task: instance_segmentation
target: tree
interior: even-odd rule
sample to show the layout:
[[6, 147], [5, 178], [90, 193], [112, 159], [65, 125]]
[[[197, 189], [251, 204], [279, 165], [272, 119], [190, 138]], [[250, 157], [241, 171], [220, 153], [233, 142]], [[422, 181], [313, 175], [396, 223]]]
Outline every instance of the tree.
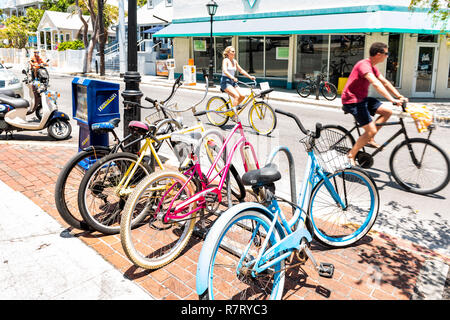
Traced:
[[45, 11], [46, 10], [31, 7], [26, 9], [26, 18], [28, 22], [28, 27], [30, 31], [35, 32], [37, 31], [37, 28], [40, 22]]
[[20, 49], [25, 48], [28, 42], [28, 37], [30, 34], [27, 23], [28, 23], [27, 19], [23, 16], [19, 17], [15, 16], [12, 16], [5, 21], [5, 26], [2, 30], [2, 38], [8, 38], [9, 46]]
[[409, 8], [412, 12], [418, 8], [425, 8], [431, 16], [434, 24], [441, 24], [442, 30], [446, 30], [448, 24], [450, 9], [450, 2], [447, 0], [411, 0]]

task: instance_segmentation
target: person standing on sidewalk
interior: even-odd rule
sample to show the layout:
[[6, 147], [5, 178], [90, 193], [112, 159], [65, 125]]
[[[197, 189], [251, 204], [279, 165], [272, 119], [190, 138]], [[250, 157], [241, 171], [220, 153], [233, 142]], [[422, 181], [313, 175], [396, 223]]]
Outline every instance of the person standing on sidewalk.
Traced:
[[[387, 121], [392, 114], [391, 108], [385, 106], [378, 100], [372, 97], [368, 97], [369, 86], [372, 85], [377, 92], [395, 105], [401, 105], [403, 101], [408, 101], [408, 99], [402, 96], [395, 88], [379, 71], [376, 65], [385, 61], [389, 54], [387, 44], [380, 42], [376, 42], [371, 45], [369, 53], [371, 57], [359, 61], [354, 66], [342, 93], [341, 98], [343, 106], [343, 110], [353, 115], [359, 126], [363, 128], [365, 132], [358, 139], [353, 147], [348, 154], [351, 164], [355, 166], [355, 157], [359, 150], [364, 146], [376, 148], [380, 146], [374, 141], [374, 137], [381, 127], [377, 127], [376, 124], [383, 123]], [[376, 114], [380, 115], [375, 121], [371, 118]]]
[[252, 80], [256, 79], [255, 77], [250, 75], [243, 69], [240, 66], [234, 57], [235, 57], [235, 49], [232, 45], [225, 48], [223, 53], [222, 70], [222, 74], [221, 78], [220, 85], [221, 90], [227, 93], [231, 98], [233, 106], [237, 106], [244, 100], [245, 96], [239, 90], [237, 84], [238, 80], [235, 75], [236, 71], [238, 71], [243, 75]]

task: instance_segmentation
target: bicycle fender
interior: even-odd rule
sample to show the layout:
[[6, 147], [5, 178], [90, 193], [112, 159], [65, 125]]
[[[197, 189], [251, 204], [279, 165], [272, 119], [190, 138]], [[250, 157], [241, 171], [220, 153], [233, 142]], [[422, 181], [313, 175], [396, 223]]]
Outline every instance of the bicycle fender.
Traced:
[[[235, 205], [221, 214], [219, 218], [214, 223], [212, 227], [208, 233], [201, 250], [197, 266], [196, 281], [196, 288], [197, 294], [201, 297], [205, 295], [208, 287], [209, 275], [209, 269], [211, 258], [213, 254], [214, 247], [224, 228], [233, 217], [240, 213], [248, 210], [252, 210], [260, 212], [267, 216], [269, 219], [273, 219], [274, 215], [269, 209], [261, 204], [253, 202], [246, 202]], [[275, 226], [283, 237], [286, 235], [278, 221]]]
[[85, 148], [81, 151], [85, 151], [88, 152], [94, 150], [101, 150], [109, 152], [112, 150], [107, 146], [104, 146], [96, 145], [94, 146], [90, 146], [86, 148]]

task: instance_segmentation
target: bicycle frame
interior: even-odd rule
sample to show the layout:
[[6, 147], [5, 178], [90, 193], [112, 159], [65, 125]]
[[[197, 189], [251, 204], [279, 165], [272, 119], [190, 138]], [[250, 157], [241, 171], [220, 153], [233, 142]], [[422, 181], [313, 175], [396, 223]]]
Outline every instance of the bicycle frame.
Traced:
[[[260, 273], [281, 261], [288, 258], [294, 250], [300, 250], [302, 245], [302, 239], [305, 238], [309, 243], [313, 240], [310, 232], [305, 225], [311, 192], [316, 184], [323, 179], [326, 187], [336, 202], [345, 209], [346, 205], [337, 193], [326, 175], [320, 166], [312, 150], [308, 152], [308, 158], [304, 177], [307, 177], [302, 184], [302, 187], [297, 199], [297, 205], [293, 217], [288, 221], [279, 206], [277, 201], [274, 197], [271, 201], [268, 210], [274, 214], [272, 222], [267, 233], [267, 235], [256, 258], [245, 263], [246, 266], [252, 270], [253, 275]], [[272, 236], [274, 229], [277, 223], [279, 219], [286, 235], [286, 236], [274, 245], [266, 250], [268, 243]], [[287, 147], [279, 147], [271, 153], [268, 163], [273, 159], [276, 153], [282, 149], [289, 150]], [[247, 252], [245, 250], [236, 270], [240, 270], [243, 262], [242, 258], [247, 256]], [[250, 241], [246, 250], [248, 250], [252, 241]], [[297, 228], [293, 231], [293, 227], [297, 224]]]
[[[248, 170], [245, 159], [243, 148], [249, 145], [255, 157], [256, 154], [253, 147], [246, 139], [242, 125], [239, 121], [235, 126], [230, 134], [228, 135], [219, 152], [215, 158], [206, 175], [203, 175], [200, 164], [198, 162], [184, 173], [190, 176], [188, 179], [172, 200], [167, 211], [168, 213], [165, 218], [165, 223], [170, 219], [174, 220], [181, 219], [202, 209], [206, 208], [206, 195], [213, 193], [217, 196], [218, 202], [222, 202], [222, 194], [221, 192], [226, 178], [235, 152], [240, 145], [240, 149], [241, 155], [246, 171]], [[173, 203], [178, 197], [180, 193], [192, 180], [195, 175], [205, 178], [201, 180], [202, 190], [179, 204], [172, 210]], [[236, 132], [239, 132], [241, 137], [232, 147], [230, 152], [227, 157], [226, 163], [222, 169], [218, 171], [216, 168], [217, 163], [224, 153], [231, 139]], [[195, 202], [199, 204], [194, 210], [182, 215], [179, 215], [184, 209]], [[222, 175], [217, 186], [209, 187], [209, 186], [219, 175]], [[256, 160], [256, 167], [259, 168], [258, 162]], [[217, 171], [217, 173], [213, 176], [213, 171]]]
[[[156, 161], [158, 165], [161, 170], [165, 170], [164, 166], [155, 149], [153, 145], [156, 141], [150, 137], [146, 137], [144, 145], [140, 148], [139, 153], [139, 157], [137, 161], [128, 168], [123, 177], [117, 186], [116, 191], [119, 195], [123, 195], [129, 193], [128, 186], [137, 168], [142, 161], [148, 149]], [[204, 125], [200, 122], [197, 125], [166, 134], [160, 135], [156, 137], [158, 141], [163, 141], [170, 138], [174, 134], [183, 134], [191, 132], [196, 130], [205, 131]]]

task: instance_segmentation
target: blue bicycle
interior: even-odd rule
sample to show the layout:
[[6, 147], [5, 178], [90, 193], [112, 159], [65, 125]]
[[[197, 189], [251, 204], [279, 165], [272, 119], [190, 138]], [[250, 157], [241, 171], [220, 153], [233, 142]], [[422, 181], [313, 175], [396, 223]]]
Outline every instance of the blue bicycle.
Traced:
[[[285, 270], [303, 264], [310, 259], [320, 276], [332, 277], [335, 268], [331, 263], [317, 263], [309, 249], [313, 237], [329, 247], [342, 247], [352, 245], [367, 234], [375, 222], [379, 208], [379, 197], [378, 190], [372, 178], [362, 169], [351, 167], [346, 156], [350, 146], [345, 145], [338, 133], [326, 130], [321, 131], [321, 125], [317, 123], [315, 132], [307, 131], [295, 115], [281, 110], [274, 111], [293, 118], [306, 137], [300, 140], [305, 146], [308, 154], [308, 161], [300, 194], [296, 198], [295, 183], [295, 173], [292, 155], [286, 147], [278, 147], [272, 152], [263, 168], [247, 172], [242, 178], [243, 183], [250, 186], [258, 202], [247, 202], [236, 205], [225, 212], [215, 221], [206, 238], [200, 254], [197, 270], [196, 288], [200, 299], [282, 299], [285, 279]], [[284, 199], [276, 195], [274, 182], [280, 179], [281, 175], [272, 161], [280, 151], [285, 153], [289, 161], [291, 189], [291, 200]], [[293, 210], [289, 220], [279, 206], [279, 202], [288, 203]]]

